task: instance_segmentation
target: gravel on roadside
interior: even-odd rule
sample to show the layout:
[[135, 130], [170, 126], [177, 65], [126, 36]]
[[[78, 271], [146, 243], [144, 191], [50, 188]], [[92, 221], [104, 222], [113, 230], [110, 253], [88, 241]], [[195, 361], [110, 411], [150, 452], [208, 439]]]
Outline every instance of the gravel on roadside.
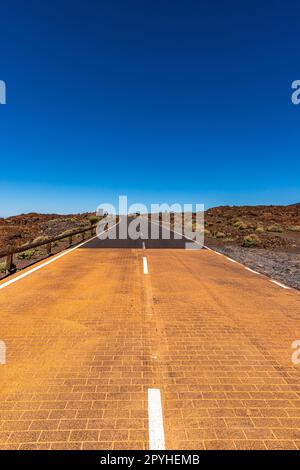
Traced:
[[257, 271], [296, 289], [300, 290], [300, 254], [296, 253], [273, 251], [267, 249], [251, 248], [247, 248], [236, 246], [211, 246], [214, 250], [224, 254], [241, 263]]

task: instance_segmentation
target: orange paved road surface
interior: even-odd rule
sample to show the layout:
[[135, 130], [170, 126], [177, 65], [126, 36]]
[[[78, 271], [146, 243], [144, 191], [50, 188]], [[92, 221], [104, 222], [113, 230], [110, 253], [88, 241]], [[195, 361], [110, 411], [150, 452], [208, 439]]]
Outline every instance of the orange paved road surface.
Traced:
[[[249, 449], [300, 448], [300, 368], [291, 364], [291, 343], [300, 337], [300, 294], [292, 290], [287, 291], [227, 260], [208, 251], [79, 248], [0, 291], [0, 339], [7, 343], [7, 365], [0, 365], [0, 449], [148, 449], [147, 390], [153, 387], [161, 389], [166, 449]], [[143, 274], [143, 255], [148, 257], [149, 276]]]

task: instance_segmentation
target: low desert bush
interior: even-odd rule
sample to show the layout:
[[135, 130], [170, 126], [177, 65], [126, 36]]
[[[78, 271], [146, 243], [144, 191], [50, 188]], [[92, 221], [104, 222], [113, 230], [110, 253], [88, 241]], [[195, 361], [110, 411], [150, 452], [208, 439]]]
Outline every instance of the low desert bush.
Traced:
[[224, 233], [219, 231], [219, 232], [216, 233], [216, 238], [224, 238], [225, 236], [225, 234]]
[[248, 235], [244, 237], [243, 244], [244, 247], [249, 247], [258, 246], [261, 244], [260, 240], [256, 235], [252, 234], [253, 235]]
[[276, 224], [268, 226], [266, 230], [269, 232], [282, 233], [283, 231], [282, 227], [280, 225]]
[[300, 225], [295, 225], [297, 226], [289, 226], [288, 229], [289, 231], [296, 232], [300, 232]]
[[94, 225], [98, 223], [101, 219], [101, 217], [94, 215], [89, 216], [89, 219], [88, 219], [91, 225]]
[[208, 237], [212, 235], [211, 234], [210, 230], [209, 230], [205, 228], [204, 229], [204, 235]]
[[38, 254], [38, 250], [37, 250], [33, 248], [24, 251], [17, 254], [17, 258], [20, 260], [26, 260], [30, 259], [36, 254]]
[[244, 230], [247, 229], [247, 224], [243, 221], [239, 219], [235, 221], [233, 225], [240, 230]]
[[55, 222], [64, 222], [69, 223], [69, 222], [73, 223], [78, 222], [78, 219], [74, 217], [63, 217], [65, 218], [53, 219]]
[[5, 273], [6, 271], [6, 264], [5, 262], [1, 262], [0, 265], [0, 271], [1, 273]]
[[264, 230], [263, 226], [257, 226], [255, 230], [257, 233], [263, 233], [264, 231]]

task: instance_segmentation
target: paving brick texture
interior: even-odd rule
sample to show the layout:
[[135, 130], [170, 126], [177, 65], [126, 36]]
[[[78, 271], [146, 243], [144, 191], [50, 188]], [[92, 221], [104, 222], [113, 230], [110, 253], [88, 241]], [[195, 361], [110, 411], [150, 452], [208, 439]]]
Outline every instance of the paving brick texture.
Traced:
[[[292, 341], [300, 338], [300, 292], [284, 289], [209, 251], [114, 249], [79, 248], [0, 291], [0, 339], [6, 343], [6, 365], [0, 365], [0, 449], [149, 449], [147, 390], [155, 386], [161, 390], [166, 449], [300, 449], [300, 366], [292, 365]], [[142, 257], [147, 255], [149, 274], [144, 276]]]

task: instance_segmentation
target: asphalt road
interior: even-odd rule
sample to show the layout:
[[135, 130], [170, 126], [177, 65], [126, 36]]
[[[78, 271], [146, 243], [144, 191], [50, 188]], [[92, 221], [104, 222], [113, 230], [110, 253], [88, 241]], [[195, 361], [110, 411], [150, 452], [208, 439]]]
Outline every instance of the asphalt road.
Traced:
[[[110, 238], [104, 240], [96, 238], [84, 245], [85, 248], [108, 248], [112, 249], [119, 248], [126, 248], [137, 249], [141, 248], [156, 249], [186, 249], [187, 247], [190, 249], [198, 249], [199, 245], [184, 237], [179, 238], [171, 229], [153, 222], [152, 224], [145, 219], [121, 218], [115, 229], [110, 229], [107, 233]], [[128, 236], [128, 227], [132, 222], [137, 224], [137, 238], [133, 239]], [[126, 239], [120, 239], [120, 228], [122, 232], [122, 227], [127, 237]], [[154, 234], [157, 239], [154, 239]]]

